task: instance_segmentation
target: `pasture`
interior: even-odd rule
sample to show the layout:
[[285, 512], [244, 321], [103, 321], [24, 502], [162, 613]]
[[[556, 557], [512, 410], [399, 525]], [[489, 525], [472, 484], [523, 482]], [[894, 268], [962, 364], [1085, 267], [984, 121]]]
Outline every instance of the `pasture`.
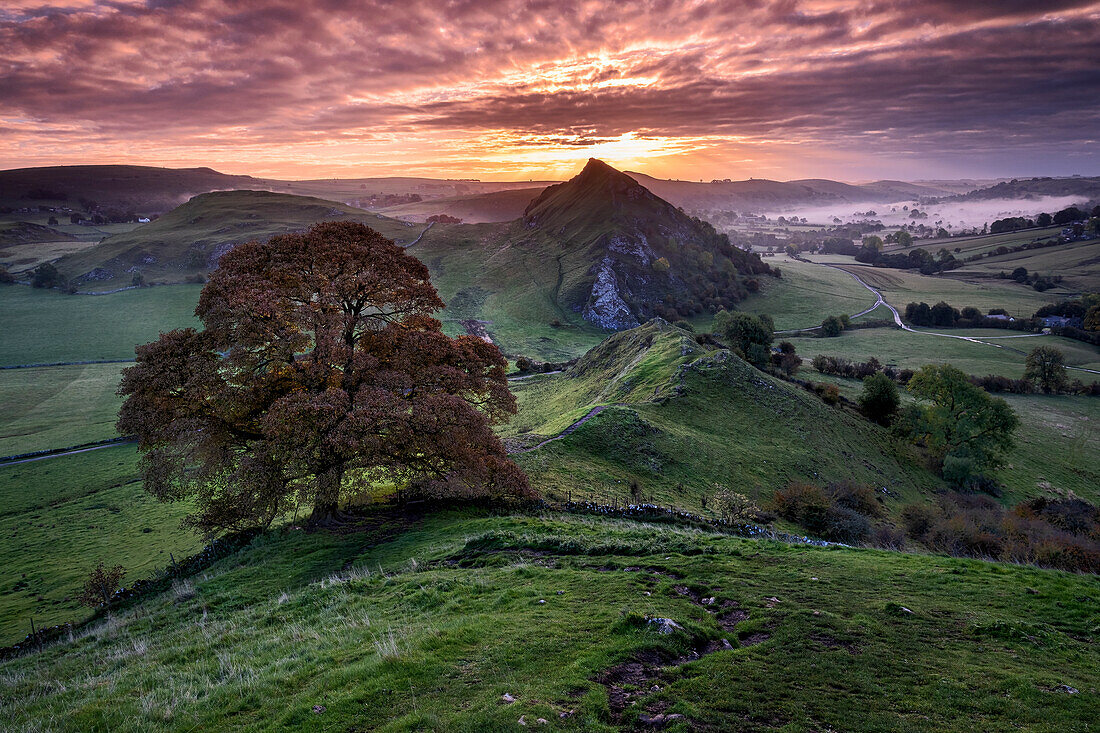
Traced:
[[135, 289], [99, 296], [66, 295], [54, 290], [38, 290], [22, 286], [0, 286], [0, 309], [5, 315], [0, 321], [0, 366], [23, 364], [94, 360], [133, 359], [135, 346], [155, 340], [161, 332], [199, 324], [193, 314], [201, 287], [197, 284]]
[[84, 617], [89, 612], [78, 605], [75, 599], [88, 573], [102, 560], [109, 566], [120, 564], [126, 569], [124, 583], [151, 575], [155, 569], [167, 565], [172, 552], [178, 558], [197, 550], [201, 544], [194, 532], [180, 528], [180, 521], [187, 510], [186, 505], [162, 504], [142, 490], [136, 468], [138, 455], [135, 446], [125, 445], [31, 462], [0, 466], [0, 598], [0, 646], [16, 642], [30, 631], [31, 617], [38, 628]]
[[41, 450], [61, 448], [115, 437], [117, 413], [122, 401], [116, 392], [124, 364], [91, 364], [83, 365], [0, 370], [0, 457]]

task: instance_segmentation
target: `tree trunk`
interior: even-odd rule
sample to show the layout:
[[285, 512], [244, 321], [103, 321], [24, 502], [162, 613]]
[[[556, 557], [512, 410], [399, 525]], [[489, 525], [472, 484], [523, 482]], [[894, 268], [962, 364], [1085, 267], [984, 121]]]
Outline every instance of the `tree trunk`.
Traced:
[[344, 470], [342, 464], [333, 466], [317, 475], [317, 489], [314, 501], [314, 506], [310, 519], [311, 523], [327, 524], [336, 521], [343, 474]]

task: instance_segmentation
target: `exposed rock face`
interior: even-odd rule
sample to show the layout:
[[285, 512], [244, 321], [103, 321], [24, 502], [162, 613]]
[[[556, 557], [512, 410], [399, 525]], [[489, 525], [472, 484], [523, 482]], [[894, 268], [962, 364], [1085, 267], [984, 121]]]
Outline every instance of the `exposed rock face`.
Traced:
[[733, 247], [726, 236], [718, 233], [710, 225], [690, 217], [657, 196], [629, 176], [592, 158], [579, 175], [564, 183], [549, 187], [527, 207], [523, 221], [524, 230], [541, 230], [543, 237], [560, 241], [566, 266], [584, 266], [587, 281], [572, 286], [561, 299], [562, 306], [581, 313], [586, 320], [605, 328], [616, 330], [633, 328], [655, 316], [673, 318], [732, 305], [747, 293], [736, 276], [770, 272], [758, 257]]
[[606, 256], [596, 270], [596, 279], [592, 286], [591, 294], [582, 314], [585, 319], [602, 327], [614, 330], [628, 329], [640, 325], [629, 307], [620, 295], [618, 279], [614, 270], [614, 260]]

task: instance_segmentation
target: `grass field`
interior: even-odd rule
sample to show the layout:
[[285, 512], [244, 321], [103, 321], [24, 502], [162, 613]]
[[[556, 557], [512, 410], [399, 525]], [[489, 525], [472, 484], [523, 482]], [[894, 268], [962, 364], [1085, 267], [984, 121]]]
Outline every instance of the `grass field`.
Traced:
[[1056, 289], [1041, 293], [1011, 280], [985, 279], [978, 282], [969, 282], [941, 276], [926, 276], [914, 271], [870, 267], [856, 263], [850, 258], [814, 256], [815, 261], [832, 262], [843, 265], [845, 269], [856, 274], [881, 292], [887, 301], [902, 311], [909, 302], [925, 302], [931, 305], [942, 300], [957, 308], [973, 306], [985, 312], [993, 308], [1003, 308], [1016, 317], [1029, 317], [1040, 307], [1067, 297], [1069, 290]]
[[154, 569], [168, 564], [170, 552], [180, 557], [196, 550], [200, 543], [193, 531], [180, 529], [179, 523], [186, 511], [186, 506], [162, 504], [141, 490], [136, 471], [137, 451], [133, 446], [122, 446], [14, 465], [0, 466], [0, 595], [0, 644], [11, 644], [29, 632], [31, 617], [38, 627], [84, 618], [88, 612], [74, 601], [88, 572], [101, 560], [109, 565], [120, 564], [127, 570], [124, 582], [150, 576]]
[[[863, 550], [825, 549], [737, 539], [668, 526], [558, 515], [486, 517], [441, 513], [411, 523], [379, 517], [371, 535], [276, 531], [170, 591], [142, 602], [45, 651], [0, 664], [0, 709], [12, 730], [170, 730], [237, 729], [501, 731], [534, 726], [549, 729], [610, 731], [637, 727], [643, 714], [678, 714], [666, 730], [714, 729], [887, 731], [1089, 731], [1098, 706], [1095, 579], [1070, 574], [974, 561]], [[643, 623], [643, 613], [673, 619], [684, 629], [662, 637]], [[720, 650], [690, 658], [691, 649]], [[713, 608], [693, 598], [716, 597]]]
[[55, 291], [37, 290], [22, 286], [0, 286], [0, 309], [5, 315], [0, 321], [0, 365], [115, 359], [133, 359], [135, 346], [155, 340], [161, 332], [199, 324], [193, 313], [201, 287], [195, 284], [131, 290], [100, 296], [70, 296]]
[[0, 370], [0, 456], [14, 455], [32, 451], [65, 447], [115, 437], [117, 413], [122, 401], [116, 394], [123, 364], [94, 364], [91, 365]]
[[[908, 332], [893, 328], [870, 328], [846, 331], [834, 338], [799, 337], [785, 339], [794, 344], [798, 353], [808, 361], [818, 354], [843, 357], [856, 361], [865, 361], [874, 356], [884, 364], [894, 364], [901, 368], [916, 369], [928, 363], [951, 363], [969, 374], [982, 376], [992, 374], [1015, 378], [1023, 377], [1026, 354], [1036, 346], [1053, 346], [1065, 354], [1067, 365], [1100, 370], [1100, 349], [1085, 343], [1057, 336], [1038, 336], [1026, 338], [991, 340], [997, 347], [927, 334]], [[941, 329], [941, 333], [963, 336], [983, 337], [1013, 335], [1018, 332], [996, 329]], [[1071, 371], [1070, 376], [1086, 382], [1094, 381], [1099, 375]]]
[[753, 295], [739, 305], [739, 309], [755, 314], [766, 313], [772, 317], [777, 330], [804, 328], [819, 325], [827, 315], [854, 314], [875, 304], [875, 296], [844, 272], [786, 258], [775, 257], [767, 260], [769, 264], [780, 268], [782, 275], [780, 279], [760, 278], [761, 292]]

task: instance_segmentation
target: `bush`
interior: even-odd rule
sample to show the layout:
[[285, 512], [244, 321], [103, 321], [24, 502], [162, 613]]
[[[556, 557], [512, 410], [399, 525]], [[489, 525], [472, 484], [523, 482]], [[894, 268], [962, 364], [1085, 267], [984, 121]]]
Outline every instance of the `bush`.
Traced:
[[826, 337], [836, 337], [840, 335], [844, 327], [842, 320], [836, 316], [829, 316], [821, 323], [821, 334]]
[[827, 490], [813, 484], [792, 481], [786, 488], [777, 490], [773, 494], [773, 507], [778, 515], [803, 527], [807, 532], [830, 541], [849, 543], [863, 542], [871, 535], [872, 527], [867, 514], [876, 515], [881, 511], [873, 492], [870, 488], [847, 483], [833, 484]]
[[15, 276], [10, 273], [6, 268], [0, 266], [0, 284], [14, 284], [16, 280]]
[[839, 389], [836, 385], [828, 384], [823, 387], [821, 394], [822, 400], [827, 404], [831, 406], [836, 406], [840, 400], [840, 393]]
[[749, 498], [726, 487], [716, 485], [711, 502], [713, 507], [725, 521], [732, 523], [749, 523], [759, 521], [761, 511]]
[[878, 372], [864, 378], [862, 391], [857, 401], [864, 414], [871, 420], [884, 426], [889, 425], [900, 404], [899, 392], [893, 381], [883, 373]]
[[115, 566], [111, 568], [106, 568], [104, 563], [100, 562], [96, 568], [89, 573], [81, 593], [76, 600], [83, 605], [93, 608], [108, 604], [119, 586], [124, 573], [122, 566]]

